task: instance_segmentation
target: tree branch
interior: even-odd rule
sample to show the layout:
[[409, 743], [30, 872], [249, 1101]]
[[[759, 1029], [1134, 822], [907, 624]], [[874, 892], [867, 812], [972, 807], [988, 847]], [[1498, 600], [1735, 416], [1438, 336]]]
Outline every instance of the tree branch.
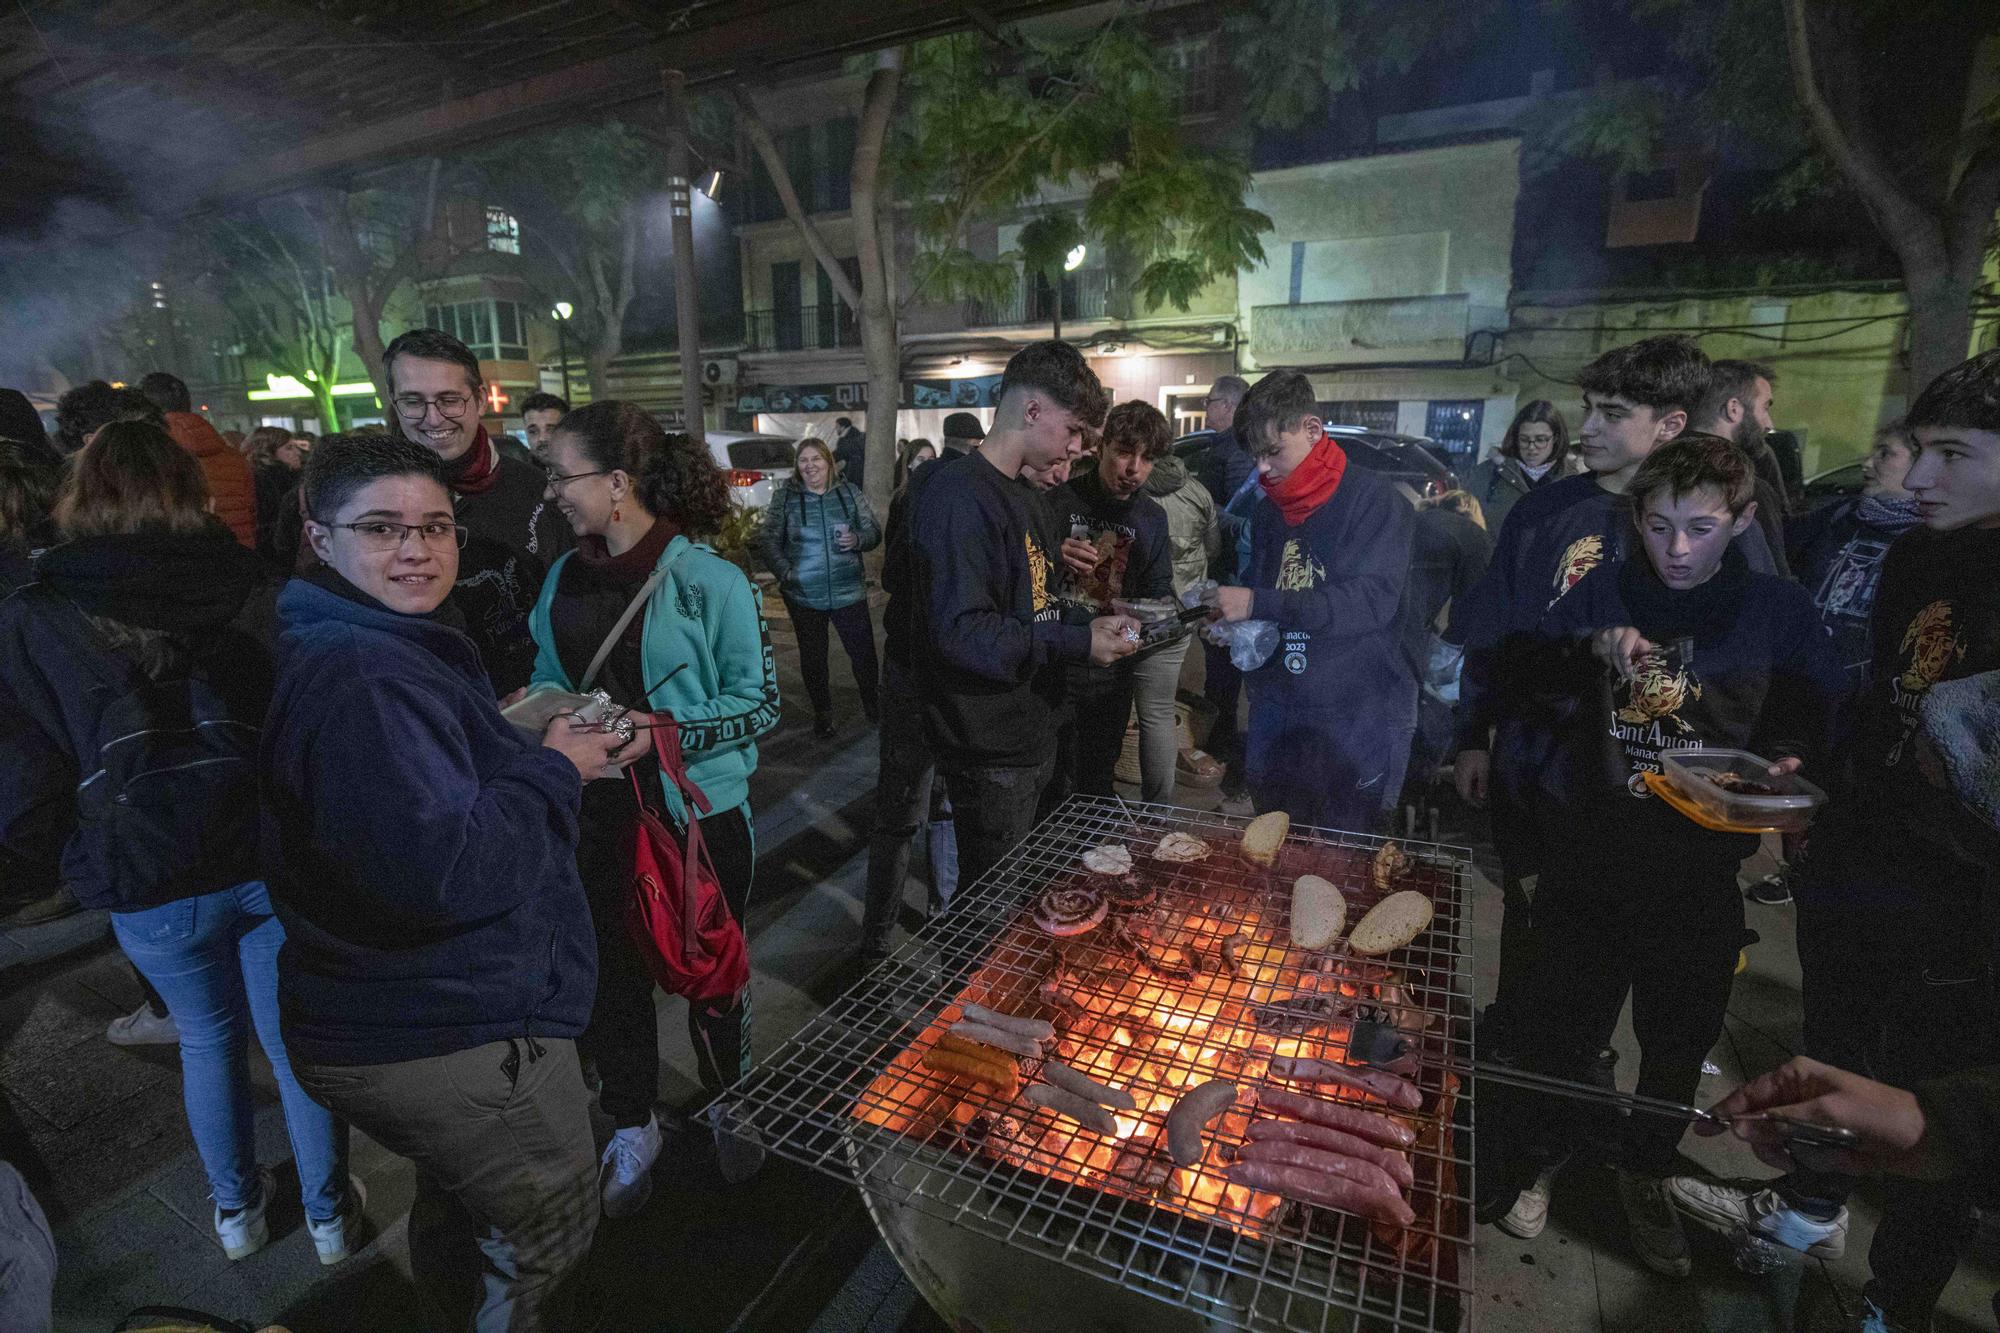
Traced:
[[1905, 192], [1871, 144], [1845, 130], [1819, 87], [1806, 0], [1783, 0], [1787, 39], [1795, 93], [1806, 120], [1824, 151], [1834, 160], [1877, 220], [1885, 237], [1905, 260], [1939, 262], [1943, 256], [1905, 254], [1905, 246], [1933, 250], [1942, 248], [1938, 220]]
[[786, 214], [829, 279], [835, 293], [853, 309], [860, 310], [862, 303], [861, 295], [820, 231], [803, 208], [770, 131], [747, 89], [736, 89], [733, 97], [743, 129], [771, 179]]
[[[877, 54], [876, 65], [868, 79], [856, 132], [850, 180], [851, 205], [863, 302], [873, 297], [886, 317], [894, 311], [893, 300], [887, 288], [879, 214], [881, 170], [888, 128], [898, 100], [903, 68], [902, 51], [897, 47]], [[859, 302], [849, 308], [861, 309]]]
[[1987, 131], [1987, 141], [1973, 152], [1948, 200], [1946, 210], [1947, 245], [1952, 265], [1963, 273], [1968, 288], [1976, 282], [1983, 267], [1987, 241], [1995, 222], [1995, 211], [2000, 208], [2000, 128]]

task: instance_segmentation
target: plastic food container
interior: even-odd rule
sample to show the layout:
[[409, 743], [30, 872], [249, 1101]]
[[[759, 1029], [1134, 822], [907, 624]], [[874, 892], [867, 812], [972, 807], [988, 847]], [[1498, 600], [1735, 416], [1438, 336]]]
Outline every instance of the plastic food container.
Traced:
[[[1665, 776], [1675, 789], [1705, 813], [1720, 822], [1792, 832], [1804, 830], [1827, 797], [1821, 789], [1794, 774], [1772, 775], [1769, 761], [1747, 751], [1724, 748], [1671, 748], [1660, 751]], [[1755, 785], [1754, 790], [1734, 790], [1713, 780], [1720, 774]]]

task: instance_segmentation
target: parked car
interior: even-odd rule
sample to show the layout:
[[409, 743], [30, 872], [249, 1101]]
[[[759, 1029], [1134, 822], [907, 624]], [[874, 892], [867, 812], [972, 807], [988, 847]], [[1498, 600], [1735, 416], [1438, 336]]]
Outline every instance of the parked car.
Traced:
[[[1380, 432], [1360, 427], [1328, 425], [1325, 431], [1339, 443], [1352, 462], [1406, 487], [1414, 501], [1439, 497], [1458, 487], [1451, 471], [1425, 447], [1433, 443], [1427, 439]], [[1216, 438], [1216, 431], [1199, 431], [1175, 440], [1172, 451], [1193, 469], [1198, 471], [1198, 458]], [[1229, 496], [1214, 497], [1218, 505], [1226, 503]]]
[[739, 506], [751, 509], [762, 509], [768, 505], [777, 486], [790, 478], [794, 471], [796, 442], [773, 435], [715, 431], [704, 432], [712, 455], [730, 487], [732, 497]]
[[1864, 487], [1863, 462], [1857, 461], [1818, 474], [1806, 481], [1803, 487], [1803, 508], [1808, 512], [1838, 501], [1859, 495]]

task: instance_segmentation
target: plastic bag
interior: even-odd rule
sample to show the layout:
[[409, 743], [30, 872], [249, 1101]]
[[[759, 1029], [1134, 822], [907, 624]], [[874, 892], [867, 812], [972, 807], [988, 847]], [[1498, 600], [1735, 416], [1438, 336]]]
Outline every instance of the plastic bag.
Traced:
[[[1274, 652], [1280, 638], [1276, 622], [1260, 620], [1229, 622], [1217, 620], [1201, 626], [1201, 633], [1208, 642], [1229, 649], [1232, 664], [1239, 671], [1251, 671], [1265, 664]], [[1189, 608], [1203, 604], [1214, 606], [1218, 583], [1212, 579], [1204, 579], [1189, 586], [1180, 593], [1180, 601]]]

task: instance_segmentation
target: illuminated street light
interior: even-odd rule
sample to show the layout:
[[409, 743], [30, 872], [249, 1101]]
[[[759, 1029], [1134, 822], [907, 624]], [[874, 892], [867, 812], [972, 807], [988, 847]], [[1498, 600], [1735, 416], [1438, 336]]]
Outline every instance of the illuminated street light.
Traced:
[[712, 202], [718, 198], [723, 178], [723, 174], [721, 170], [717, 169], [711, 171], [709, 178], [702, 191]]
[[558, 329], [563, 397], [566, 404], [569, 400], [571, 391], [567, 348], [566, 327], [574, 311], [573, 305], [566, 301], [557, 301], [551, 309], [551, 313], [558, 325]]
[[1086, 244], [1078, 243], [1065, 257], [1064, 268], [1065, 272], [1072, 272], [1078, 269], [1084, 261], [1086, 256]]

